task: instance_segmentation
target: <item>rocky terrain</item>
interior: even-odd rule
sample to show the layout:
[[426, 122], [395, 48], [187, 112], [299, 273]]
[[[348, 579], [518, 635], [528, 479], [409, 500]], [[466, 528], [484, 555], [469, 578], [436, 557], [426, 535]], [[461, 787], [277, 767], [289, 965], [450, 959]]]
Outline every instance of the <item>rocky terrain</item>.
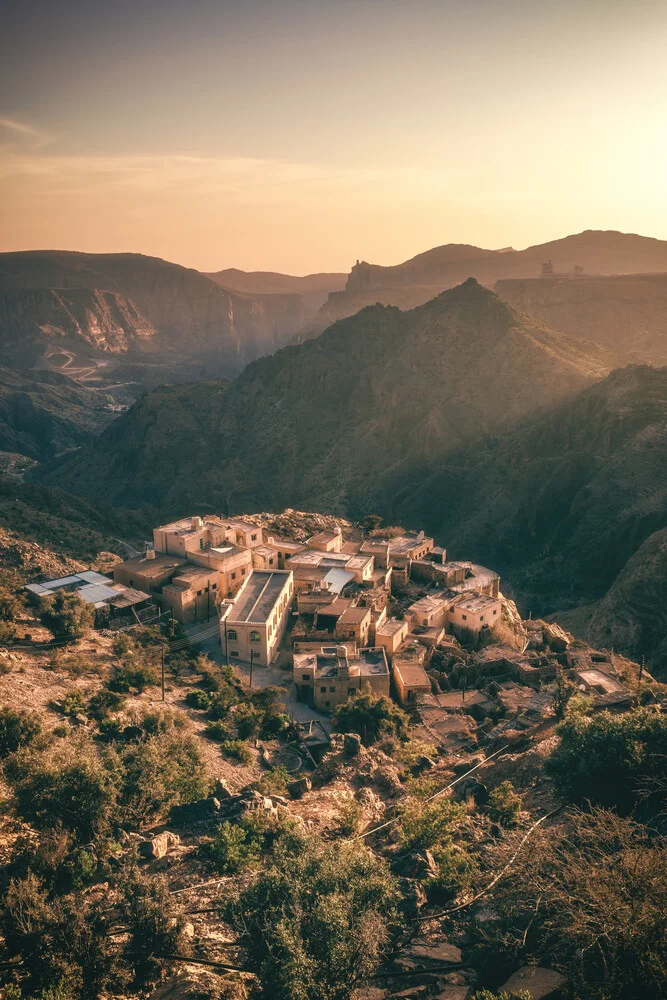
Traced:
[[106, 393], [90, 389], [78, 384], [64, 374], [48, 371], [19, 371], [0, 367], [0, 451], [17, 453], [38, 461], [45, 461], [71, 449], [76, 448], [94, 439], [116, 416], [112, 399]]
[[322, 337], [253, 363], [228, 386], [214, 382], [159, 390], [145, 397], [90, 449], [43, 472], [45, 482], [121, 505], [160, 504], [174, 511], [196, 506], [226, 512], [299, 506], [345, 515], [362, 516], [382, 502], [386, 481], [400, 470], [434, 461], [469, 442], [479, 441], [528, 413], [572, 394], [606, 374], [609, 359], [600, 348], [559, 334], [515, 312], [473, 279], [406, 314], [394, 307], [374, 306], [332, 327]]
[[515, 279], [496, 282], [495, 290], [504, 301], [565, 333], [595, 341], [624, 356], [628, 363], [644, 362], [659, 366], [667, 364], [667, 274], [633, 275], [606, 277], [586, 277], [575, 280]]
[[226, 374], [238, 372], [244, 364], [288, 342], [303, 322], [302, 303], [299, 294], [285, 293], [267, 294], [229, 291], [199, 272], [166, 261], [137, 254], [89, 254], [59, 251], [29, 251], [0, 254], [0, 343], [5, 364], [56, 367], [67, 364], [81, 377], [92, 377], [86, 369], [104, 363], [104, 376], [110, 376], [120, 361], [147, 366], [148, 385], [156, 365], [162, 382], [202, 376], [205, 371]]
[[[396, 305], [403, 309], [412, 308], [471, 276], [491, 288], [500, 280], [539, 278], [542, 263], [551, 261], [556, 272], [572, 272], [576, 265], [592, 275], [667, 272], [667, 242], [613, 231], [586, 231], [581, 233], [518, 251], [511, 249], [487, 250], [471, 246], [450, 244], [430, 250], [400, 264], [388, 267], [359, 262], [351, 269], [344, 291], [332, 293], [314, 320], [301, 334], [306, 337], [316, 335], [336, 320], [352, 314], [367, 305], [377, 303]], [[576, 334], [594, 340], [594, 331], [584, 331], [580, 328]], [[555, 323], [556, 329], [570, 330]]]

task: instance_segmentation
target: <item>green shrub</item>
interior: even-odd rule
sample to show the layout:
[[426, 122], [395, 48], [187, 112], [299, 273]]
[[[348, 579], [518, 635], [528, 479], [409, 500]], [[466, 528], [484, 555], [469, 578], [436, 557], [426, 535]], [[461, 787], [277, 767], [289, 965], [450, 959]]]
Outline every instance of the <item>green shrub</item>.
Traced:
[[299, 851], [286, 852], [278, 848], [253, 882], [229, 901], [226, 916], [247, 948], [249, 968], [258, 975], [264, 995], [276, 1000], [348, 1000], [357, 986], [372, 976], [381, 958], [398, 898], [396, 884], [385, 861], [359, 845], [335, 845], [323, 853], [318, 841], [302, 839]]
[[286, 795], [287, 791], [287, 784], [291, 777], [286, 768], [282, 765], [277, 765], [264, 772], [260, 779], [253, 783], [252, 787], [266, 796], [275, 795]]
[[333, 728], [338, 732], [353, 732], [361, 736], [364, 745], [369, 746], [375, 743], [384, 735], [392, 735], [406, 739], [408, 732], [408, 715], [387, 697], [377, 697], [367, 690], [350, 698], [346, 702], [335, 709], [333, 720]]
[[11, 760], [6, 769], [8, 779], [14, 790], [18, 813], [39, 828], [48, 828], [58, 823], [85, 842], [107, 831], [117, 815], [118, 801], [122, 780], [122, 766], [115, 751], [99, 749], [89, 737], [79, 734], [67, 739], [59, 740], [44, 750], [32, 752], [29, 748], [19, 751]]
[[190, 951], [190, 944], [185, 934], [185, 916], [170, 893], [168, 884], [161, 878], [143, 873], [133, 865], [119, 881], [120, 908], [129, 933], [126, 953], [135, 970], [139, 982], [154, 978], [160, 970], [159, 956], [167, 954], [187, 955]]
[[513, 785], [509, 780], [506, 780], [490, 792], [488, 804], [489, 815], [492, 821], [499, 823], [504, 826], [513, 826], [522, 807], [522, 796], [516, 792]]
[[229, 741], [232, 737], [232, 733], [230, 728], [226, 722], [220, 720], [216, 720], [208, 723], [204, 731], [207, 737], [218, 742]]
[[0, 708], [0, 759], [4, 758], [20, 749], [40, 740], [44, 734], [41, 718], [35, 713], [22, 710], [14, 710], [7, 708]]
[[129, 633], [125, 632], [121, 632], [116, 635], [112, 642], [112, 650], [115, 656], [121, 658], [126, 656], [135, 650], [135, 645], [133, 640]]
[[140, 694], [148, 687], [157, 685], [159, 681], [158, 673], [154, 665], [147, 661], [130, 658], [125, 660], [122, 665], [115, 668], [113, 677], [106, 683], [109, 690], [120, 693], [126, 693], [134, 689]]
[[119, 818], [124, 824], [137, 828], [151, 824], [166, 813], [173, 805], [191, 802], [205, 797], [210, 792], [205, 767], [196, 739], [192, 736], [172, 729], [149, 737], [137, 743], [130, 744], [121, 751], [122, 775], [118, 806]]
[[99, 723], [109, 719], [112, 714], [121, 710], [124, 706], [127, 700], [122, 694], [105, 689], [100, 691], [89, 700], [87, 708], [87, 714]]
[[255, 738], [259, 733], [264, 717], [264, 712], [256, 708], [250, 703], [241, 703], [233, 714], [233, 719], [239, 739], [244, 740], [251, 738]]
[[253, 756], [250, 750], [242, 740], [234, 739], [226, 739], [221, 744], [221, 751], [224, 756], [244, 764], [252, 762]]
[[68, 716], [72, 716], [85, 712], [86, 704], [83, 694], [80, 690], [74, 689], [65, 694], [62, 701], [62, 712]]
[[446, 903], [464, 889], [470, 888], [479, 866], [477, 858], [466, 850], [448, 843], [441, 847], [434, 848], [433, 852], [438, 870], [437, 875], [427, 881], [427, 887], [429, 898], [438, 903]]
[[211, 695], [206, 691], [196, 689], [186, 693], [185, 702], [191, 708], [199, 710], [208, 710], [211, 705]]
[[359, 802], [356, 799], [352, 798], [345, 801], [339, 810], [338, 821], [336, 827], [336, 831], [339, 836], [346, 838], [351, 837], [358, 833], [363, 819], [363, 811]]
[[643, 808], [652, 811], [663, 808], [665, 792], [664, 772], [667, 755], [667, 715], [652, 709], [641, 708], [623, 715], [613, 715], [608, 712], [601, 712], [589, 718], [578, 713], [567, 716], [557, 730], [561, 740], [546, 766], [553, 777], [558, 791], [564, 798], [577, 803], [591, 802], [629, 812], [641, 802]]
[[40, 619], [43, 625], [51, 631], [56, 639], [73, 640], [81, 637], [92, 627], [94, 619], [94, 609], [76, 594], [61, 590], [46, 599], [45, 605], [40, 615]]
[[400, 844], [406, 849], [413, 848], [430, 848], [449, 839], [452, 833], [462, 822], [465, 816], [464, 806], [447, 798], [439, 798], [428, 802], [416, 799], [402, 805], [399, 829]]

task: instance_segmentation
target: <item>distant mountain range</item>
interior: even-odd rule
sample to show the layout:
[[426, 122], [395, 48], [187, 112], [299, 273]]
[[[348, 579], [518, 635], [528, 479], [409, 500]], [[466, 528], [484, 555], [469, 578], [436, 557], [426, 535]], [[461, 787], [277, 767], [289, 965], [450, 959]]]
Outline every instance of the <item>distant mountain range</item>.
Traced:
[[405, 314], [395, 307], [373, 306], [335, 325], [320, 337], [254, 362], [228, 386], [212, 381], [162, 390], [149, 394], [97, 441], [94, 449], [76, 454], [44, 474], [49, 482], [121, 505], [159, 503], [173, 510], [193, 505], [232, 511], [290, 506], [361, 515], [378, 504], [388, 477], [404, 466], [433, 461], [470, 442], [479, 441], [534, 410], [571, 394], [605, 375], [615, 359], [595, 345], [564, 336], [518, 313], [472, 279]]
[[587, 231], [518, 251], [512, 249], [488, 250], [472, 246], [451, 244], [432, 249], [400, 264], [387, 267], [359, 261], [351, 270], [344, 291], [331, 293], [328, 300], [303, 335], [316, 335], [336, 320], [353, 314], [366, 305], [378, 302], [411, 308], [430, 299], [436, 294], [472, 276], [489, 287], [502, 280], [540, 278], [542, 264], [550, 262], [555, 274], [574, 274], [574, 268], [581, 268], [588, 275], [667, 272], [667, 242], [645, 237], [613, 231]]
[[301, 326], [311, 322], [319, 308], [327, 301], [329, 293], [342, 290], [346, 285], [347, 273], [324, 273], [312, 274], [300, 277], [273, 272], [258, 271], [248, 272], [231, 268], [217, 272], [210, 272], [206, 275], [220, 285], [228, 289], [252, 295], [260, 295], [295, 294], [301, 296], [303, 311]]
[[[310, 314], [298, 292], [262, 293], [230, 290], [197, 271], [162, 260], [135, 254], [90, 254], [56, 251], [32, 251], [0, 254], [0, 347], [4, 364], [19, 367], [65, 368], [73, 377], [104, 384], [130, 378], [137, 382], [137, 392], [156, 383], [198, 378], [207, 374], [226, 375], [238, 373], [246, 363], [289, 342]], [[133, 366], [128, 374], [125, 364]]]

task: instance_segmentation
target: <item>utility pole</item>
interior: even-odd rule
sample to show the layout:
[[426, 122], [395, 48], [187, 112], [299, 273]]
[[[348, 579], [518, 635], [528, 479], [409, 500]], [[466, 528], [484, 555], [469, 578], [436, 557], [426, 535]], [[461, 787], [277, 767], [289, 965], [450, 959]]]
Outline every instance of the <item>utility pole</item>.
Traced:
[[162, 643], [161, 654], [161, 699], [164, 704], [165, 701], [165, 647]]
[[253, 666], [255, 650], [251, 648], [250, 653], [250, 678], [249, 685], [252, 689]]
[[228, 646], [228, 640], [227, 621], [225, 616], [224, 621], [224, 627], [225, 649], [225, 664], [228, 668], [229, 665]]

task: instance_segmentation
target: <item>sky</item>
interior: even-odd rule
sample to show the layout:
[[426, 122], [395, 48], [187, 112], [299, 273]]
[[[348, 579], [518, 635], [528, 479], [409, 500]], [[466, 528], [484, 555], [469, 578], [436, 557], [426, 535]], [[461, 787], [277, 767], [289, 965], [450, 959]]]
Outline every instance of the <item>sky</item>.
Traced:
[[389, 265], [446, 242], [519, 249], [586, 229], [614, 229], [667, 239], [667, 4], [659, 0], [465, 0], [114, 0], [0, 0], [0, 250], [51, 249], [147, 253], [206, 271], [231, 267], [289, 272], [347, 271], [357, 258]]

